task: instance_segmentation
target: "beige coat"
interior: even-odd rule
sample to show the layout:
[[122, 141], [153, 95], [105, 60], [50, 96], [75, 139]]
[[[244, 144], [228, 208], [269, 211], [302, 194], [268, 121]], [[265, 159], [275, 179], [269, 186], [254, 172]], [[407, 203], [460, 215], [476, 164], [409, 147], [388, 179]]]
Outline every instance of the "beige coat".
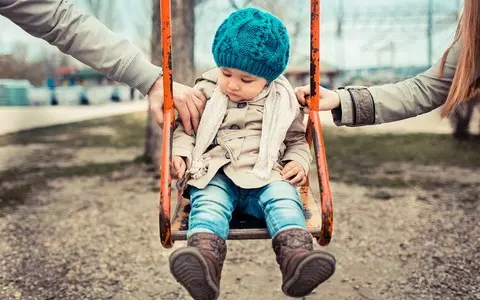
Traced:
[[[305, 126], [303, 122], [303, 115], [300, 111], [289, 129], [285, 140], [280, 150], [278, 161], [267, 180], [263, 180], [250, 173], [258, 157], [261, 133], [264, 104], [266, 97], [253, 102], [244, 102], [236, 103], [229, 101], [227, 111], [224, 119], [217, 134], [217, 138], [207, 151], [212, 156], [208, 169], [207, 174], [196, 180], [190, 179], [187, 184], [203, 189], [222, 166], [225, 173], [237, 186], [244, 188], [258, 188], [274, 181], [283, 180], [280, 171], [283, 165], [289, 161], [297, 161], [307, 173], [312, 159], [308, 144], [305, 139]], [[174, 135], [172, 154], [187, 158], [188, 169], [190, 166], [191, 158], [195, 143], [195, 136], [190, 136], [186, 134], [182, 125], [178, 122]], [[195, 88], [203, 91], [209, 99], [216, 85], [218, 69], [213, 69], [203, 74], [196, 82]]]
[[161, 73], [161, 68], [153, 65], [146, 58], [137, 48], [126, 39], [112, 32], [89, 13], [79, 8], [79, 6], [65, 0], [0, 0], [0, 15], [5, 16], [31, 35], [40, 38], [57, 47], [63, 52], [72, 56], [89, 66], [103, 73], [111, 79], [117, 81], [122, 82], [138, 90], [145, 95]]
[[[366, 88], [364, 87], [347, 87], [336, 91], [340, 97], [341, 107], [332, 111], [336, 125], [356, 126], [385, 123], [413, 117], [430, 111], [440, 106], [445, 103], [455, 72], [460, 52], [460, 44], [455, 44], [450, 51], [447, 57], [443, 74], [440, 74], [440, 61], [423, 73], [409, 79], [401, 81], [395, 84], [388, 84]], [[480, 70], [476, 70], [473, 75], [472, 82], [479, 79]]]

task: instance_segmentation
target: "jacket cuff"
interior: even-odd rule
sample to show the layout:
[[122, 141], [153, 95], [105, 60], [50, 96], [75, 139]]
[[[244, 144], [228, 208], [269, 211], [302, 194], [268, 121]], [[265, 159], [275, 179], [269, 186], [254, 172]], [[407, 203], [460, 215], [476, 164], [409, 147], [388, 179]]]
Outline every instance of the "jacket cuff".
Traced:
[[120, 81], [138, 90], [145, 96], [158, 78], [163, 75], [162, 69], [159, 67], [154, 65], [150, 62], [141, 54], [137, 54], [130, 63], [119, 80]]
[[340, 101], [340, 106], [332, 111], [332, 116], [335, 123], [337, 126], [343, 125], [350, 126], [354, 125], [354, 115], [353, 102], [351, 98], [350, 94], [347, 90], [342, 89], [334, 91], [339, 95]]
[[344, 89], [340, 89], [336, 91], [340, 98], [340, 107], [332, 111], [334, 120], [337, 125], [357, 126], [366, 125], [370, 125], [375, 123], [375, 109], [373, 97], [367, 88], [361, 87], [347, 87]]
[[287, 153], [282, 159], [281, 161], [283, 162], [292, 161], [298, 162], [303, 168], [306, 174], [310, 173], [309, 172], [310, 166], [310, 161], [306, 160], [302, 155], [295, 153]]

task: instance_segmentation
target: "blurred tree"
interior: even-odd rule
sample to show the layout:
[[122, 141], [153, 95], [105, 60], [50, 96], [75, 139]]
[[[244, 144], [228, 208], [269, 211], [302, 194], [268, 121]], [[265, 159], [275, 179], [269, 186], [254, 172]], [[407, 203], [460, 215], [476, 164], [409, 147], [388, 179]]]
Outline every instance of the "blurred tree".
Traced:
[[21, 79], [26, 79], [35, 85], [40, 85], [44, 83], [45, 78], [52, 75], [54, 70], [51, 69], [58, 64], [58, 60], [68, 56], [62, 56], [51, 53], [51, 51], [49, 56], [46, 51], [42, 52], [35, 61], [28, 60], [28, 44], [23, 42], [18, 41], [13, 43], [12, 48], [12, 54], [0, 56], [0, 78]]
[[12, 46], [12, 50], [11, 51], [12, 55], [17, 61], [22, 62], [26, 62], [28, 54], [28, 44], [24, 42], [19, 41], [15, 41]]
[[[480, 95], [476, 95], [474, 100], [462, 103], [455, 108], [449, 117], [449, 120], [452, 126], [453, 130], [453, 137], [460, 140], [469, 138], [470, 134], [469, 130], [471, 122], [473, 121], [474, 112], [476, 107], [480, 108]], [[480, 122], [478, 122], [478, 126], [480, 126]]]
[[235, 0], [230, 0], [230, 3], [233, 8], [237, 10], [241, 8], [247, 7], [250, 3], [251, 4], [253, 0], [244, 0], [243, 2]]
[[[172, 25], [172, 53], [173, 77], [176, 82], [182, 83], [190, 86], [193, 84], [195, 71], [194, 62], [194, 46], [195, 18], [194, 9], [196, 4], [200, 2], [195, 0], [173, 0], [171, 3]], [[162, 132], [151, 113], [149, 113], [146, 135], [145, 151], [144, 154], [146, 159], [152, 162], [156, 172], [160, 169], [161, 147]], [[153, 13], [152, 20], [151, 54], [153, 63], [160, 66], [162, 61], [161, 49], [161, 39], [160, 16], [159, 0], [152, 0]]]
[[119, 29], [118, 26], [121, 25], [120, 19], [118, 16], [120, 12], [117, 8], [119, 5], [118, 1], [112, 0], [84, 0], [92, 14], [98, 19], [106, 26], [113, 31], [117, 31]]

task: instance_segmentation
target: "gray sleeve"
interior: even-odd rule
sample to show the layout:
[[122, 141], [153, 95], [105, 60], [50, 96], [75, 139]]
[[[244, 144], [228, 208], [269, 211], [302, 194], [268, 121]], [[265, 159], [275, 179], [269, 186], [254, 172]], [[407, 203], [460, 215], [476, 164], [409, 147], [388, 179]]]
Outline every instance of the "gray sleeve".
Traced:
[[145, 95], [162, 72], [160, 68], [150, 63], [132, 43], [111, 31], [89, 13], [66, 0], [30, 0], [26, 1], [10, 0], [0, 0], [0, 14], [11, 20], [29, 34], [42, 39], [55, 46], [61, 51], [72, 56], [80, 61], [104, 74], [112, 80], [122, 82], [138, 90]]
[[440, 74], [440, 61], [423, 73], [409, 79], [404, 80], [394, 84], [388, 84], [366, 88], [364, 87], [348, 87], [336, 91], [340, 97], [341, 107], [332, 111], [335, 123], [339, 125], [356, 126], [386, 123], [413, 117], [430, 111], [442, 105], [446, 100], [455, 72], [460, 50], [457, 43], [449, 51], [445, 64], [443, 74]]

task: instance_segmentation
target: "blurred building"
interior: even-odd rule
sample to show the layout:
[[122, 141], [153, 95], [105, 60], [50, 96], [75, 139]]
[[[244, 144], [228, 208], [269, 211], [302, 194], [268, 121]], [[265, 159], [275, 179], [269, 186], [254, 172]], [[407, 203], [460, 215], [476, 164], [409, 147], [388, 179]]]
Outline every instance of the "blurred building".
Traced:
[[109, 80], [106, 76], [92, 69], [79, 69], [75, 67], [68, 66], [64, 66], [59, 68], [55, 71], [55, 86], [75, 86], [79, 85], [84, 86], [97, 86], [102, 85], [113, 84], [113, 81]]
[[4, 79], [0, 79], [0, 106], [29, 106], [28, 95], [28, 91], [30, 87], [30, 84], [28, 80]]

